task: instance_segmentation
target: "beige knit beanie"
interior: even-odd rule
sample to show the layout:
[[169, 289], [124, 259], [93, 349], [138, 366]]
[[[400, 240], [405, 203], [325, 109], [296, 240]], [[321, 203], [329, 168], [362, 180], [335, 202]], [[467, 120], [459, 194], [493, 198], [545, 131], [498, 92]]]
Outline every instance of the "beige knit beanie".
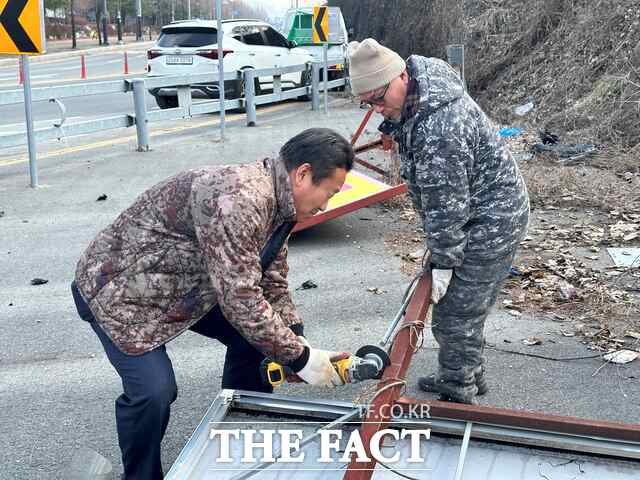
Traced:
[[390, 49], [381, 45], [375, 40], [371, 38], [367, 38], [361, 42], [354, 41], [349, 43], [348, 50], [350, 79], [353, 94], [356, 95], [371, 91], [384, 86], [397, 77], [405, 70], [406, 65], [403, 59], [396, 53]]

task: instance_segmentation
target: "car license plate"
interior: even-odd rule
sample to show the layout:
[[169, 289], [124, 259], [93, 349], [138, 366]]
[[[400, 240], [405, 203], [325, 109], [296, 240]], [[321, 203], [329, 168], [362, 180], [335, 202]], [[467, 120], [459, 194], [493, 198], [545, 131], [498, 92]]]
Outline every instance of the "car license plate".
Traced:
[[176, 55], [168, 55], [166, 58], [166, 64], [169, 65], [189, 65], [193, 64], [193, 56], [189, 55], [180, 56]]

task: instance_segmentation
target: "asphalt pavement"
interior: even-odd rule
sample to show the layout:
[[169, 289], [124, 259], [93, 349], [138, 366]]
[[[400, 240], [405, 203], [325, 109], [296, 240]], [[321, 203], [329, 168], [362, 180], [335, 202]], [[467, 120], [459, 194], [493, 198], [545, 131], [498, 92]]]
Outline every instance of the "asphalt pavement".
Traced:
[[[308, 103], [292, 102], [259, 110], [258, 127], [245, 128], [242, 117], [231, 117], [223, 144], [215, 127], [216, 116], [152, 126], [152, 152], [136, 153], [131, 131], [113, 131], [73, 140], [62, 149], [54, 143], [41, 146], [40, 189], [30, 189], [24, 151], [0, 162], [0, 342], [0, 436], [5, 446], [0, 453], [0, 479], [64, 479], [65, 469], [79, 448], [91, 448], [114, 464], [114, 480], [121, 470], [114, 423], [114, 401], [122, 386], [91, 329], [76, 316], [69, 290], [77, 259], [96, 233], [109, 223], [145, 189], [180, 170], [211, 164], [247, 163], [275, 153], [288, 138], [311, 126], [329, 126], [349, 137], [365, 113], [347, 99], [336, 98], [328, 115], [309, 111]], [[294, 235], [290, 243], [290, 283], [311, 344], [320, 348], [354, 351], [364, 344], [377, 343], [399, 306], [410, 279], [399, 270], [399, 258], [385, 249], [384, 236], [403, 228], [396, 211], [375, 205]], [[594, 355], [574, 338], [556, 339], [533, 349], [520, 343], [523, 338], [556, 334], [560, 326], [551, 320], [526, 316], [515, 318], [497, 308], [487, 323], [489, 394], [481, 398], [481, 404], [590, 418], [637, 423], [640, 416], [640, 368], [637, 361], [626, 366], [602, 365], [600, 358], [566, 359]], [[164, 465], [169, 468], [219, 389], [224, 353], [223, 345], [189, 332], [168, 344], [180, 391], [163, 446]], [[406, 395], [428, 398], [416, 389], [417, 375], [431, 371], [437, 355], [430, 334], [423, 349], [418, 352], [410, 370]], [[310, 397], [354, 400], [364, 386], [353, 385], [333, 390], [296, 385], [279, 388], [279, 393]], [[308, 279], [319, 287], [308, 290], [294, 290]], [[45, 285], [33, 286], [29, 282], [37, 277], [49, 280]], [[372, 286], [380, 290], [381, 296], [367, 290]], [[108, 195], [106, 201], [95, 201], [102, 194]]]
[[[85, 84], [89, 82], [100, 82], [125, 78], [125, 51], [127, 55], [127, 78], [145, 76], [146, 62], [146, 52], [151, 42], [141, 42], [126, 45], [107, 47], [92, 48], [80, 51], [53, 53], [33, 58], [30, 65], [31, 83], [33, 89], [68, 84]], [[62, 99], [66, 111], [66, 124], [75, 123], [107, 115], [112, 115], [133, 113], [133, 99], [131, 94], [124, 93]], [[0, 135], [20, 132], [26, 130], [24, 104], [0, 105]], [[49, 127], [61, 119], [61, 112], [57, 105], [46, 100], [33, 103], [34, 128], [38, 129]], [[0, 60], [0, 97], [4, 91], [20, 89], [17, 58], [5, 58]], [[150, 94], [146, 96], [148, 110], [157, 109], [156, 101]], [[86, 79], [82, 79], [81, 55], [84, 56]]]

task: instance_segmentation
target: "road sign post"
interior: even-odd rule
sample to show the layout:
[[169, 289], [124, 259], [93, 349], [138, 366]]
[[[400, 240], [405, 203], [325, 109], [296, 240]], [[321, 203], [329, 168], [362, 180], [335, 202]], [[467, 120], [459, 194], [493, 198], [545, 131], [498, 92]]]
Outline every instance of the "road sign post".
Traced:
[[35, 137], [33, 124], [32, 103], [29, 66], [29, 55], [22, 55], [21, 67], [23, 70], [24, 85], [23, 83], [26, 127], [28, 144], [30, 179], [30, 185], [33, 189], [38, 187], [37, 158]]
[[0, 54], [20, 55], [21, 60], [20, 64], [24, 95], [25, 117], [29, 155], [30, 185], [34, 188], [38, 187], [36, 146], [33, 124], [32, 102], [28, 54], [40, 54], [46, 52], [46, 38], [44, 32], [43, 4], [41, 0], [7, 0], [0, 9], [0, 38]]
[[328, 45], [325, 43], [323, 46], [323, 55], [324, 67], [323, 71], [324, 93], [324, 113], [328, 115]]
[[318, 44], [323, 44], [323, 61], [324, 65], [323, 72], [324, 94], [324, 110], [325, 114], [328, 114], [328, 50], [329, 28], [329, 11], [328, 7], [314, 7], [313, 14], [313, 43]]

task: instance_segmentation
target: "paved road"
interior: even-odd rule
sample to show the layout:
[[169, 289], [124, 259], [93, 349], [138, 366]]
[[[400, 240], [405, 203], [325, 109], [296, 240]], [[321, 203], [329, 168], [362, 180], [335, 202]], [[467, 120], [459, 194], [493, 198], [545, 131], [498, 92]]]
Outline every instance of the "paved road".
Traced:
[[[347, 100], [336, 100], [328, 117], [308, 111], [308, 104], [295, 102], [261, 110], [257, 128], [245, 128], [239, 119], [229, 123], [226, 143], [220, 144], [212, 119], [153, 127], [152, 152], [134, 153], [131, 142], [118, 140], [131, 132], [110, 132], [103, 137], [85, 137], [60, 154], [53, 154], [40, 162], [41, 189], [30, 190], [24, 161], [0, 163], [0, 284], [0, 437], [3, 441], [0, 479], [64, 479], [64, 470], [80, 446], [98, 451], [114, 463], [114, 480], [120, 468], [113, 417], [113, 402], [121, 386], [92, 331], [75, 314], [68, 289], [78, 257], [93, 236], [146, 188], [180, 170], [209, 164], [242, 163], [275, 153], [284, 141], [308, 126], [330, 126], [347, 135], [353, 132], [363, 113]], [[290, 283], [294, 288], [310, 278], [319, 288], [292, 292], [307, 326], [307, 334], [312, 346], [353, 351], [363, 344], [377, 342], [398, 307], [408, 278], [399, 271], [399, 259], [385, 249], [384, 236], [404, 229], [395, 212], [376, 205], [301, 233], [292, 239], [290, 253]], [[573, 361], [547, 360], [488, 350], [491, 392], [481, 400], [482, 404], [636, 423], [640, 417], [640, 368], [636, 363], [621, 367], [609, 366], [592, 375], [603, 364], [598, 358]], [[217, 343], [188, 332], [168, 345], [180, 390], [163, 448], [165, 466], [170, 466], [218, 390], [225, 349]], [[551, 321], [523, 316], [519, 320], [497, 311], [489, 319], [487, 333], [490, 343], [526, 353], [533, 351], [519, 341], [531, 335], [543, 336], [555, 333], [561, 326]], [[354, 400], [360, 392], [361, 385], [327, 390], [300, 385], [282, 387], [281, 394]], [[590, 354], [573, 338], [562, 338], [556, 343], [546, 342], [534, 352], [554, 359]], [[436, 361], [433, 342], [429, 340], [412, 365], [406, 394], [425, 397], [415, 387], [417, 375], [430, 370]], [[30, 286], [34, 276], [50, 280], [43, 286]], [[366, 291], [369, 286], [385, 291], [381, 296]], [[109, 195], [106, 202], [94, 201], [102, 193]]]
[[[87, 80], [81, 80], [80, 52], [64, 54], [58, 53], [43, 57], [31, 63], [31, 76], [33, 88], [49, 85], [115, 80], [124, 76], [124, 52], [127, 51], [129, 76], [144, 75], [146, 66], [146, 54], [149, 44], [145, 42], [124, 47], [86, 50], [85, 57]], [[133, 109], [132, 95], [123, 93], [79, 98], [72, 98], [64, 100], [67, 111], [67, 122], [75, 122], [111, 114], [132, 113]], [[0, 135], [24, 130], [24, 104], [0, 106]], [[33, 112], [36, 129], [50, 126], [61, 117], [57, 106], [47, 101], [33, 103]], [[17, 61], [9, 61], [5, 59], [0, 64], [0, 92], [19, 88]], [[152, 96], [147, 95], [147, 107], [151, 109], [158, 108]]]

